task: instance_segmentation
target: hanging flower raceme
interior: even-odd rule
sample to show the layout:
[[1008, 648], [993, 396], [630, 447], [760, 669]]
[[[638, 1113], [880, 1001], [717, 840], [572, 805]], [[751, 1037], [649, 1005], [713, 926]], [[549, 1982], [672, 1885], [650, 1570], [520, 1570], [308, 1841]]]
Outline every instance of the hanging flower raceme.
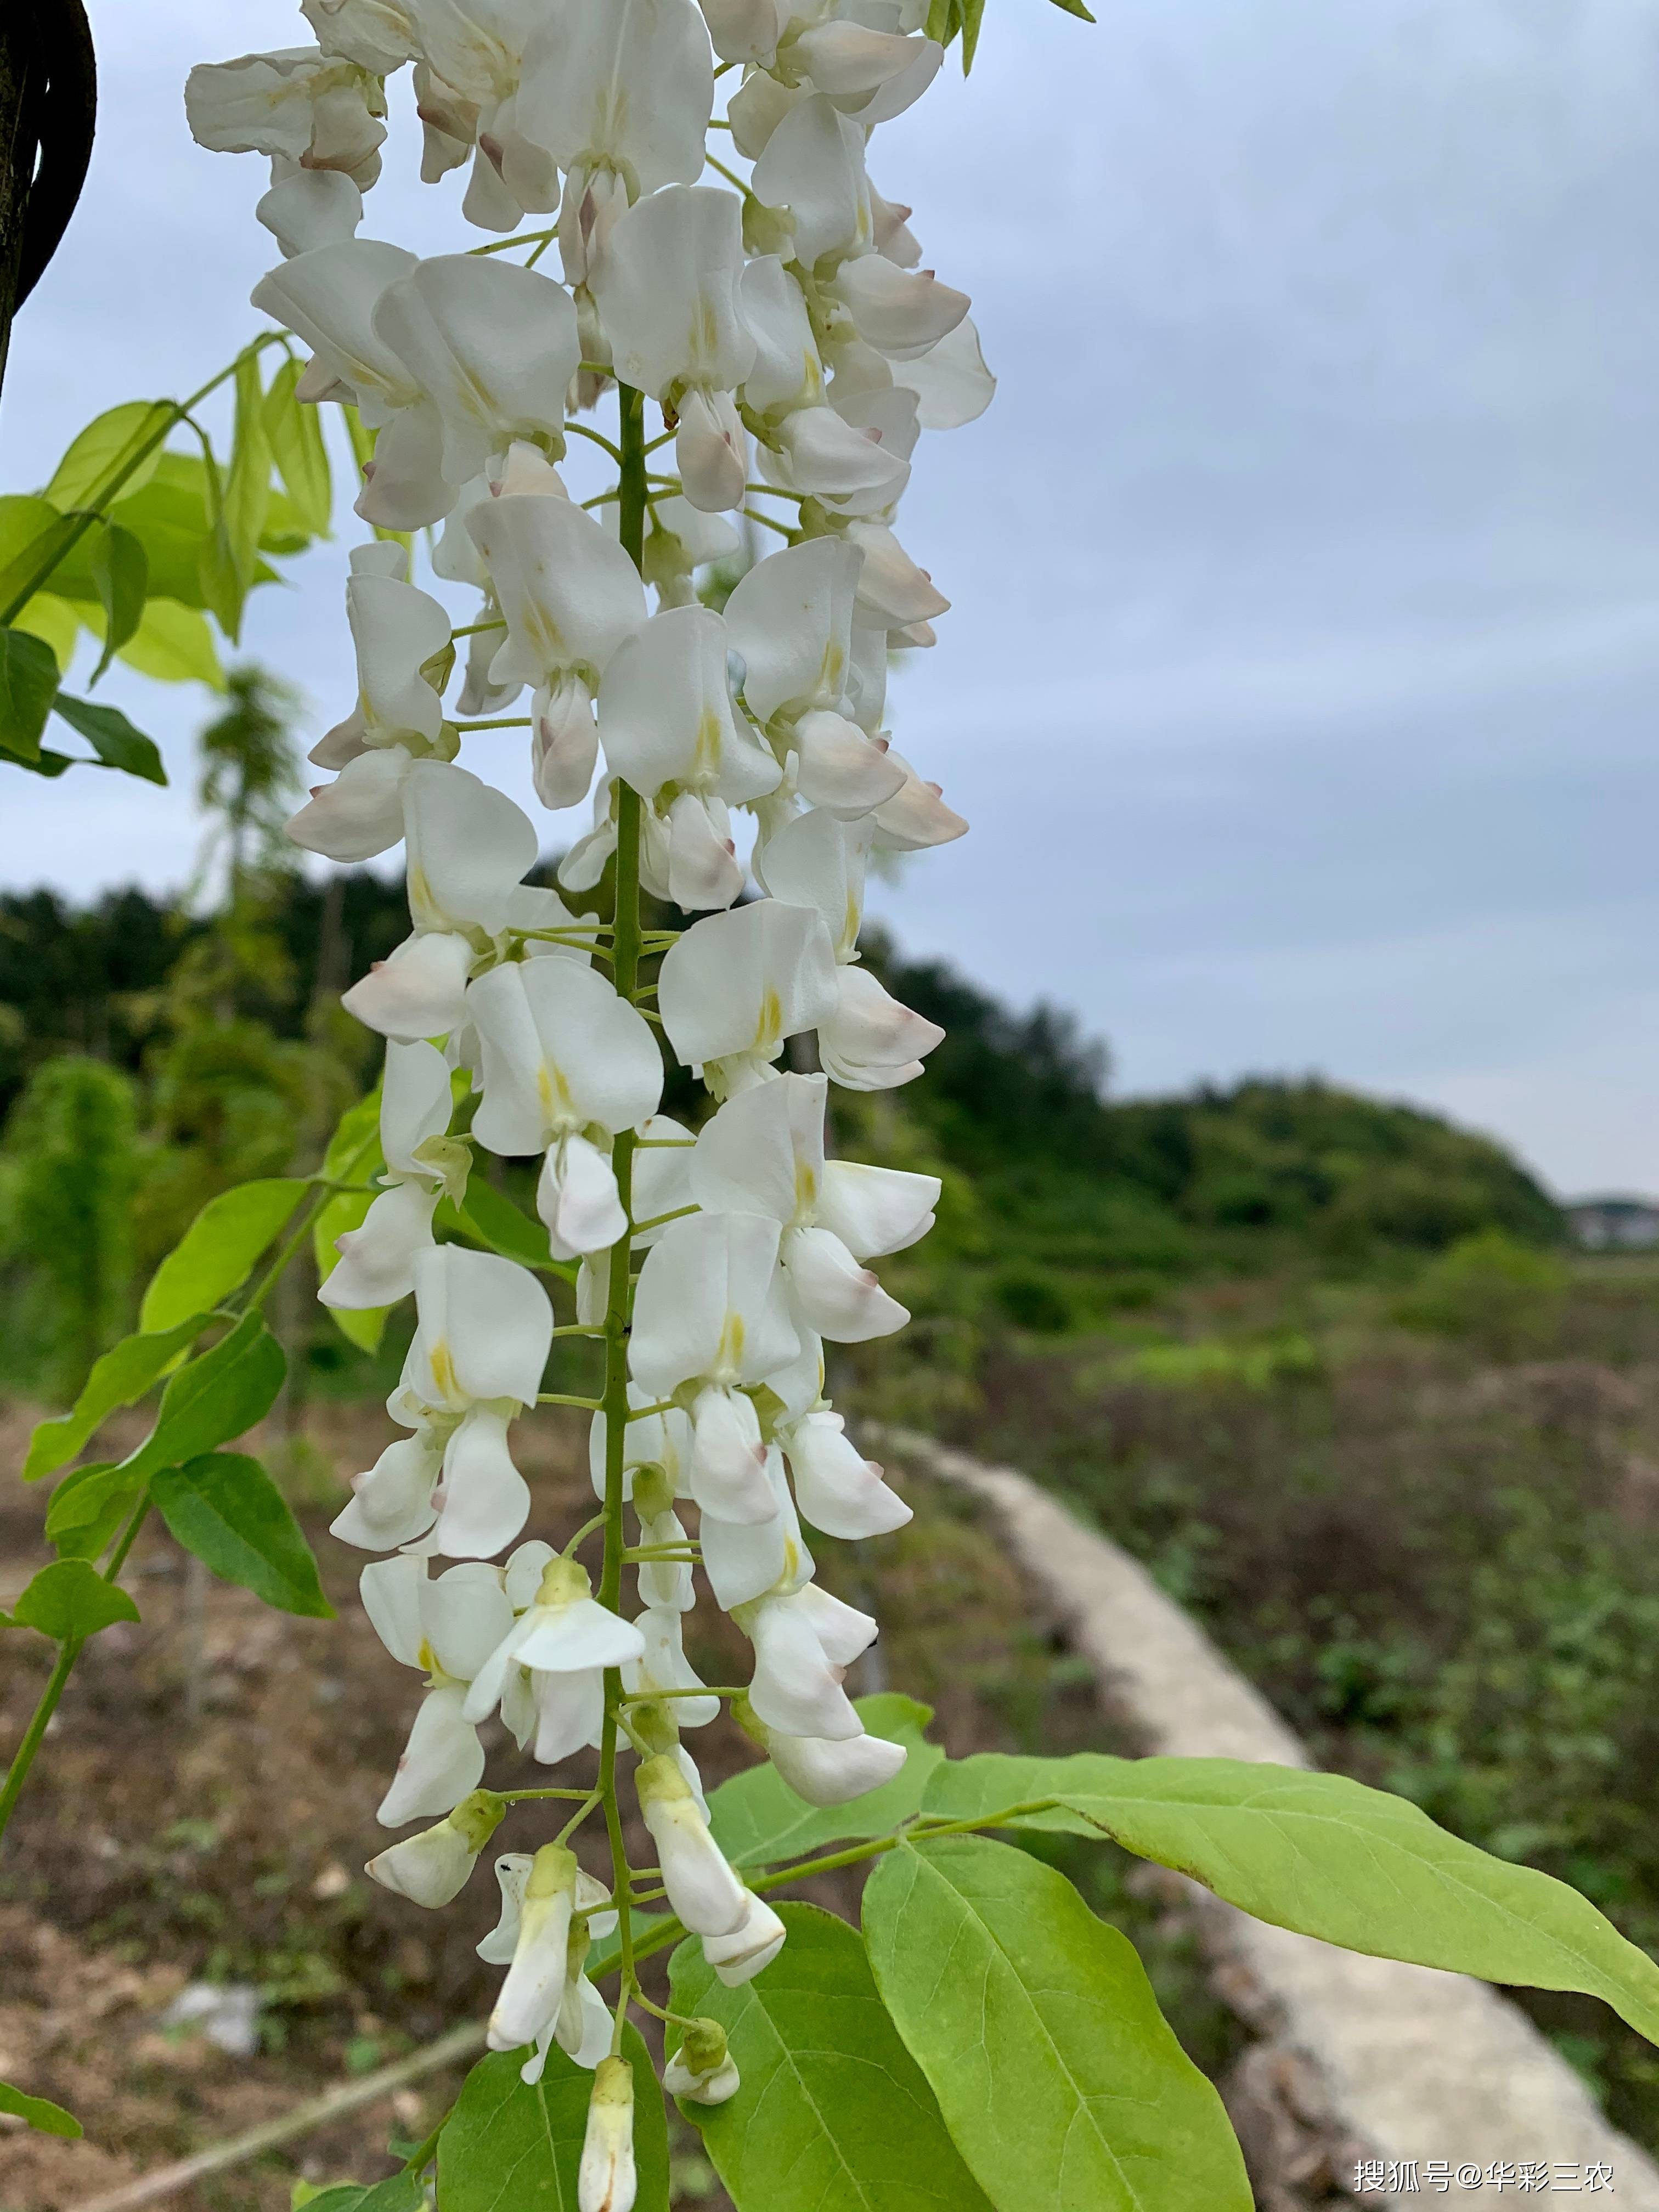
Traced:
[[[859, 956], [868, 856], [946, 843], [967, 826], [888, 737], [889, 659], [930, 645], [948, 600], [899, 533], [921, 434], [973, 421], [993, 391], [964, 296], [927, 268], [908, 208], [878, 191], [866, 166], [871, 131], [914, 102], [940, 64], [916, 0], [301, 0], [317, 46], [198, 70], [188, 103], [201, 142], [271, 158], [258, 215], [282, 254], [253, 300], [310, 352], [296, 396], [356, 410], [361, 516], [381, 534], [441, 527], [426, 592], [401, 541], [356, 548], [347, 586], [357, 700], [311, 756], [331, 775], [293, 820], [297, 843], [348, 865], [404, 848], [410, 934], [343, 994], [347, 1008], [387, 1042], [379, 1123], [384, 1170], [321, 1289], [343, 1316], [415, 1297], [415, 1334], [388, 1410], [401, 1433], [356, 1481], [334, 1532], [366, 1552], [363, 1602], [387, 1650], [426, 1684], [381, 1820], [428, 1823], [372, 1861], [374, 1880], [428, 1908], [460, 1893], [508, 1802], [482, 1785], [494, 1723], [559, 1778], [542, 1846], [497, 1857], [501, 1914], [478, 1954], [505, 1971], [488, 2035], [536, 2083], [555, 2047], [593, 2075], [575, 2192], [580, 2212], [628, 2212], [636, 2192], [634, 2075], [588, 1963], [617, 1907], [574, 1855], [600, 1800], [614, 1839], [628, 1756], [668, 1904], [727, 1987], [765, 1971], [787, 1929], [719, 1847], [688, 1737], [729, 1702], [742, 1729], [805, 1805], [831, 1808], [882, 1788], [904, 1768], [905, 1747], [866, 1733], [846, 1680], [877, 1623], [818, 1588], [806, 1534], [854, 1542], [899, 1528], [909, 1510], [825, 1394], [825, 1346], [883, 1339], [908, 1318], [878, 1269], [931, 1227], [939, 1179], [835, 1158], [825, 1140], [832, 1087], [872, 1092], [912, 1080], [942, 1032], [890, 996]], [[428, 182], [469, 163], [464, 219], [502, 234], [540, 216], [532, 237], [424, 258], [359, 232], [384, 133], [385, 84], [409, 64]], [[508, 1443], [511, 1424], [544, 1395], [590, 1407], [593, 1521], [520, 1542], [532, 1500]], [[665, 2083], [689, 2104], [720, 2105], [741, 2088], [721, 2027], [674, 2021]], [[526, 724], [535, 799], [550, 811], [592, 804], [591, 830], [549, 836], [490, 780], [496, 726]], [[704, 1589], [753, 1647], [747, 1689], [710, 1688], [688, 1655]], [[754, 165], [737, 192], [705, 184], [718, 58], [733, 69], [720, 152]], [[603, 1395], [543, 1388], [555, 1324], [550, 1284], [571, 1361], [603, 1360]], [[467, 1182], [477, 1151], [537, 1165], [533, 1221], [498, 1181]], [[661, 1113], [666, 1052], [705, 1087], [705, 1106]], [[758, 562], [728, 514], [789, 541]], [[544, 843], [562, 852], [558, 893], [531, 879]], [[612, 1874], [624, 1911], [640, 1893], [618, 1845]], [[649, 898], [694, 918], [660, 930]], [[615, 416], [581, 422], [617, 387]]]

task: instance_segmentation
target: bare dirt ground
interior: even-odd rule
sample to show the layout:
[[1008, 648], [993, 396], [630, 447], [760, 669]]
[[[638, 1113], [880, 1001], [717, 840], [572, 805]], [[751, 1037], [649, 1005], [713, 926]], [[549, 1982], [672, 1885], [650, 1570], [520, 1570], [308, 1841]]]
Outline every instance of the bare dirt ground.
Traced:
[[[495, 1887], [479, 1878], [453, 1909], [428, 1914], [367, 1881], [361, 1867], [384, 1838], [373, 1817], [420, 1693], [417, 1678], [384, 1652], [355, 1594], [362, 1559], [325, 1534], [351, 1471], [368, 1464], [392, 1432], [379, 1407], [320, 1408], [274, 1456], [314, 1544], [338, 1619], [311, 1622], [270, 1612], [242, 1589], [203, 1582], [159, 1525], [145, 1528], [125, 1578], [143, 1617], [94, 1639], [80, 1662], [8, 1838], [0, 1872], [0, 2076], [64, 2104], [86, 2121], [87, 2140], [69, 2143], [0, 2122], [0, 2207], [6, 2212], [68, 2212], [138, 2174], [276, 2116], [335, 2082], [369, 2071], [487, 2010], [498, 1975], [472, 1949], [495, 1917]], [[881, 1617], [884, 1633], [855, 1688], [903, 1687], [937, 1706], [936, 1732], [954, 1753], [993, 1747], [1074, 1748], [1106, 1741], [1088, 1677], [1066, 1658], [993, 1530], [963, 1502], [917, 1482], [917, 1522], [879, 1544], [823, 1547], [824, 1582]], [[387, 2139], [417, 2142], [453, 2099], [459, 2075], [434, 2076], [293, 2146], [170, 2200], [188, 2212], [286, 2212], [295, 2179], [374, 2179], [391, 2170]], [[530, 1533], [557, 1537], [592, 1510], [580, 1432], [545, 1416], [520, 1430], [520, 1462], [537, 1492]], [[191, 1982], [250, 1986], [258, 1993], [259, 2049], [232, 2057], [194, 2030], [162, 2025], [172, 2000]], [[0, 1498], [0, 1603], [9, 1599], [47, 1555], [38, 1534], [45, 1498], [8, 1480]], [[15, 1743], [46, 1675], [51, 1647], [21, 1631], [0, 1639], [0, 1747]], [[744, 1648], [726, 1621], [705, 1603], [687, 1641], [708, 1680], [732, 1680]], [[722, 1722], [702, 1732], [694, 1748], [711, 1784], [750, 1759], [749, 1747]], [[678, 2172], [680, 2202], [713, 2206], [721, 2201], [689, 2141]], [[489, 1779], [544, 1781], [496, 1728]], [[21, 1407], [0, 1416], [0, 1467], [17, 1466], [30, 1415]], [[511, 1814], [499, 1845], [533, 1849], [546, 1823], [530, 1806]], [[843, 1911], [855, 1910], [856, 1882], [842, 1875], [808, 1893]], [[113, 1422], [101, 1449], [125, 1446]]]

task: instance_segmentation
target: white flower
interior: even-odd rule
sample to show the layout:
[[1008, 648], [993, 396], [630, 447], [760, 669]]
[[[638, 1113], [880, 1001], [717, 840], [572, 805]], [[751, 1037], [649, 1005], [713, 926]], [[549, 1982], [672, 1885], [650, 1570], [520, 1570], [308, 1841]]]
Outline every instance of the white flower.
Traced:
[[518, 439], [534, 441], [557, 454], [563, 451], [564, 399], [580, 356], [575, 311], [564, 289], [540, 273], [500, 258], [455, 254], [426, 259], [382, 293], [371, 318], [374, 334], [403, 362], [412, 381], [434, 409], [441, 430], [441, 467], [445, 478], [458, 489]]
[[487, 2039], [490, 2049], [505, 2051], [534, 2041], [556, 2016], [564, 1995], [568, 1968], [570, 1929], [580, 1869], [574, 1853], [559, 1844], [543, 1845], [535, 1855], [521, 1892], [517, 1936], [508, 1971], [489, 2018]]
[[486, 564], [507, 629], [489, 669], [494, 683], [518, 682], [550, 688], [563, 679], [580, 680], [591, 696], [619, 644], [646, 617], [643, 586], [630, 558], [602, 526], [567, 499], [552, 493], [503, 493], [471, 511], [467, 526]]
[[324, 52], [355, 62], [360, 67], [382, 76], [392, 74], [422, 50], [416, 21], [421, 0], [301, 0], [301, 11]]
[[[529, 817], [502, 793], [459, 767], [436, 762], [416, 762], [404, 773], [402, 787], [408, 890], [415, 934], [342, 996], [346, 1009], [381, 1035], [404, 1042], [447, 1034], [465, 1018], [465, 988], [476, 955], [495, 950], [523, 903], [522, 878], [537, 859], [538, 838]], [[538, 892], [532, 903], [542, 907], [553, 895]]]
[[[814, 1572], [814, 1561], [805, 1544], [786, 1475], [783, 1451], [773, 1445], [763, 1452], [762, 1471], [773, 1507], [769, 1517], [757, 1518], [748, 1497], [738, 1501], [750, 1517], [725, 1517], [708, 1507], [702, 1510], [699, 1530], [702, 1568], [719, 1605], [727, 1612], [771, 1594], [786, 1594], [800, 1587]], [[774, 1376], [775, 1389], [782, 1377]]]
[[478, 1856], [497, 1826], [505, 1809], [502, 1799], [481, 1790], [464, 1798], [439, 1826], [392, 1846], [366, 1864], [365, 1872], [384, 1887], [432, 1910], [451, 1902], [469, 1879]]
[[816, 95], [793, 105], [768, 137], [763, 149], [744, 148], [758, 153], [750, 180], [753, 191], [767, 207], [786, 212], [792, 222], [791, 258], [810, 274], [833, 268], [848, 257], [866, 254], [873, 246], [873, 220], [864, 158], [865, 133], [823, 96]]
[[254, 288], [251, 302], [313, 348], [313, 359], [298, 388], [302, 398], [347, 398], [358, 406], [368, 427], [379, 429], [399, 410], [415, 407], [421, 395], [401, 361], [373, 331], [373, 311], [385, 291], [417, 266], [417, 257], [390, 243], [353, 237], [303, 252], [266, 275]]
[[546, 1294], [530, 1271], [497, 1255], [447, 1244], [419, 1253], [413, 1266], [417, 1322], [398, 1391], [388, 1403], [394, 1419], [444, 1435], [441, 1481], [431, 1499], [430, 1548], [448, 1557], [488, 1558], [514, 1540], [528, 1514], [529, 1490], [512, 1462], [506, 1437], [508, 1422], [537, 1397], [551, 1341], [552, 1316]]
[[666, 1034], [680, 1061], [701, 1074], [715, 1096], [725, 1096], [761, 1080], [789, 1036], [815, 1027], [835, 1010], [836, 988], [834, 949], [817, 912], [768, 899], [731, 912], [708, 916], [687, 930], [663, 957], [657, 1000]]
[[895, 370], [895, 380], [916, 392], [919, 401], [918, 419], [923, 429], [942, 430], [962, 426], [982, 415], [995, 393], [995, 380], [986, 366], [974, 322], [966, 316], [926, 352], [910, 358]]
[[641, 1762], [634, 1775], [641, 1817], [657, 1846], [664, 1885], [674, 1913], [690, 1930], [707, 1936], [727, 1935], [739, 1927], [745, 1917], [749, 1893], [720, 1850], [694, 1800], [692, 1790], [672, 1757], [659, 1753]]
[[448, 1812], [478, 1785], [486, 1762], [475, 1726], [464, 1714], [467, 1686], [512, 1623], [512, 1613], [499, 1569], [468, 1561], [430, 1582], [425, 1559], [401, 1554], [366, 1566], [359, 1583], [364, 1608], [386, 1650], [402, 1663], [425, 1670], [429, 1686], [378, 1816], [383, 1826], [398, 1826], [412, 1819]]
[[[866, 861], [870, 841], [878, 830], [880, 813], [869, 824], [843, 825], [827, 811], [814, 811], [791, 822], [768, 841], [762, 866], [769, 889], [779, 901], [817, 911], [833, 938], [837, 961], [835, 1006], [817, 1023], [819, 1050], [823, 1066], [835, 1081], [850, 1089], [873, 1090], [896, 1087], [921, 1075], [922, 1057], [943, 1041], [945, 1030], [895, 1000], [875, 978], [857, 965], [856, 939], [861, 920]], [[818, 1325], [824, 1334], [836, 1335], [836, 1330]]]
[[507, 1692], [514, 1667], [527, 1669], [538, 1718], [533, 1754], [541, 1764], [555, 1764], [584, 1745], [598, 1743], [604, 1708], [603, 1671], [641, 1656], [645, 1644], [640, 1630], [593, 1600], [586, 1571], [573, 1559], [551, 1559], [544, 1570], [535, 1596], [476, 1673], [465, 1704], [476, 1725]]
[[196, 142], [212, 151], [260, 152], [317, 169], [342, 170], [364, 188], [373, 185], [380, 169], [379, 149], [386, 137], [384, 91], [375, 77], [351, 64], [313, 47], [252, 54], [221, 64], [199, 64], [191, 70], [185, 89], [187, 119]]
[[684, 495], [694, 507], [713, 513], [742, 505], [747, 472], [744, 436], [730, 393], [745, 377], [755, 358], [755, 344], [743, 317], [738, 289], [743, 259], [740, 203], [731, 192], [675, 183], [637, 203], [614, 224], [592, 284], [620, 379], [659, 398], [678, 418], [676, 459]]
[[[688, 1494], [686, 1477], [690, 1464], [690, 1435], [688, 1416], [677, 1407], [665, 1412], [629, 1419], [624, 1430], [623, 1497], [631, 1499], [635, 1478], [640, 1468], [653, 1467], [661, 1469], [671, 1496]], [[590, 1429], [590, 1470], [595, 1496], [604, 1501], [608, 1435], [606, 1418], [603, 1411], [595, 1413]], [[629, 1404], [641, 1408], [657, 1402], [654, 1396], [629, 1382]]]
[[704, 1957], [725, 1987], [738, 1987], [752, 1979], [779, 1954], [787, 1935], [784, 1922], [761, 1897], [749, 1893], [743, 1917], [735, 1929], [718, 1936], [704, 1935], [702, 1943]]
[[636, 1291], [629, 1358], [633, 1379], [659, 1399], [696, 1385], [691, 1399], [692, 1444], [688, 1480], [696, 1502], [725, 1519], [751, 1522], [770, 1519], [777, 1508], [766, 1477], [757, 1418], [745, 1392], [798, 1357], [799, 1338], [782, 1297], [777, 1267], [778, 1224], [757, 1214], [732, 1212], [718, 1216], [697, 1215], [673, 1224], [647, 1255]]
[[890, 359], [902, 362], [923, 356], [964, 319], [969, 304], [969, 296], [939, 282], [933, 271], [904, 270], [881, 254], [867, 254], [843, 263], [832, 283], [833, 295], [848, 310], [860, 338]]
[[886, 1485], [883, 1467], [863, 1457], [846, 1436], [843, 1417], [820, 1405], [781, 1428], [780, 1436], [799, 1510], [812, 1526], [839, 1540], [856, 1540], [895, 1531], [912, 1519], [912, 1510]]
[[900, 793], [903, 775], [845, 712], [854, 666], [851, 644], [854, 604], [860, 563], [857, 549], [843, 540], [824, 537], [768, 556], [742, 577], [725, 611], [728, 635], [744, 665], [744, 702], [785, 755], [794, 756], [794, 785], [808, 800], [854, 817], [869, 811]]
[[540, 959], [501, 965], [479, 978], [467, 991], [467, 1009], [479, 1036], [483, 1098], [474, 1118], [473, 1133], [489, 1150], [510, 1157], [545, 1152], [537, 1202], [556, 1257], [568, 1258], [605, 1249], [620, 1238], [627, 1225], [605, 1140], [649, 1116], [659, 1100], [663, 1072], [659, 1049], [645, 1019], [597, 971], [562, 959]]
[[729, 2100], [741, 2085], [738, 2072], [729, 2054], [725, 2032], [715, 2021], [705, 2018], [694, 2020], [687, 2026], [678, 2049], [666, 2059], [662, 2079], [665, 2091], [688, 2101], [714, 2106]]
[[625, 2058], [609, 2055], [598, 2062], [578, 2172], [578, 2212], [632, 2212], [637, 2187], [634, 2140], [634, 2097], [632, 2066]]
[[549, 9], [527, 47], [514, 118], [519, 136], [543, 149], [566, 176], [558, 226], [566, 279], [574, 285], [588, 281], [607, 224], [629, 201], [672, 184], [694, 185], [703, 168], [705, 134], [713, 104], [713, 68], [708, 38], [692, 0], [617, 0], [601, 9], [568, 0]]
[[862, 1723], [841, 1684], [845, 1670], [878, 1632], [874, 1621], [810, 1583], [792, 1593], [766, 1596], [737, 1610], [734, 1618], [755, 1646], [755, 1668], [749, 1694], [755, 1714], [768, 1726], [791, 1735], [842, 1740], [862, 1734]]
[[335, 1240], [341, 1258], [319, 1291], [321, 1303], [336, 1309], [370, 1309], [392, 1304], [413, 1290], [415, 1257], [431, 1244], [433, 1212], [456, 1168], [439, 1142], [447, 1133], [452, 1109], [450, 1073], [442, 1056], [430, 1043], [387, 1044], [380, 1117], [381, 1145], [387, 1172], [381, 1179], [388, 1187], [372, 1204], [362, 1224]]
[[[926, 1233], [940, 1188], [937, 1178], [826, 1161], [823, 1144], [826, 1079], [788, 1074], [731, 1098], [702, 1129], [692, 1157], [690, 1186], [699, 1206], [711, 1215], [736, 1211], [767, 1215], [781, 1224], [779, 1257], [801, 1316], [812, 1332], [836, 1341], [861, 1341], [894, 1331], [909, 1318], [860, 1262], [875, 1253], [903, 1249]], [[838, 1231], [849, 1230], [858, 1249]]]

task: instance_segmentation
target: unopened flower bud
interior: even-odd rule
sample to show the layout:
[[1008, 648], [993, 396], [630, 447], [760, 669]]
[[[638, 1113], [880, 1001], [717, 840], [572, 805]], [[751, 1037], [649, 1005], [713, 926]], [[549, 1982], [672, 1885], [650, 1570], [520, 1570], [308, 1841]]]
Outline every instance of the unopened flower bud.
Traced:
[[525, 1884], [517, 1940], [511, 1965], [490, 2018], [488, 2036], [490, 2049], [505, 2051], [534, 2041], [556, 2014], [564, 1992], [568, 1961], [568, 1943], [579, 1870], [574, 1854], [559, 1844], [547, 1844], [538, 1851]]
[[688, 1781], [672, 1756], [659, 1753], [640, 1764], [635, 1777], [641, 1816], [657, 1844], [665, 1888], [676, 1914], [689, 1929], [704, 1936], [721, 1936], [742, 1924], [752, 1899], [714, 1840]]
[[627, 2060], [611, 2055], [600, 2059], [595, 2075], [578, 2176], [578, 2212], [630, 2212], [635, 2198], [636, 2179], [633, 2141], [634, 2098], [632, 2067]]
[[705, 2017], [694, 2021], [686, 2030], [678, 2050], [667, 2061], [662, 2078], [665, 2090], [684, 2100], [712, 2106], [726, 2102], [740, 2086], [739, 2072], [729, 2055], [725, 2031], [716, 2021]]
[[505, 1802], [490, 1790], [478, 1790], [468, 1796], [437, 1826], [397, 1844], [368, 1863], [364, 1869], [375, 1881], [425, 1907], [436, 1908], [451, 1902], [468, 1881], [478, 1856], [504, 1815]]

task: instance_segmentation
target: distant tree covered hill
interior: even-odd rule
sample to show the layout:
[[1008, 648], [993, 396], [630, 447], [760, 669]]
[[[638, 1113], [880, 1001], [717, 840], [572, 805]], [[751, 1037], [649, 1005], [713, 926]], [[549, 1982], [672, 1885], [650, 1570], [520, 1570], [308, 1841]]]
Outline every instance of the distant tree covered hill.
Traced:
[[[1066, 1013], [1047, 1006], [1016, 1013], [942, 963], [911, 962], [878, 939], [870, 957], [897, 996], [946, 1028], [925, 1080], [896, 1095], [890, 1105], [928, 1151], [970, 1182], [999, 1246], [1036, 1265], [1063, 1273], [1255, 1265], [1273, 1248], [1309, 1245], [1338, 1265], [1388, 1249], [1422, 1254], [1490, 1227], [1540, 1244], [1559, 1240], [1561, 1216], [1544, 1191], [1499, 1146], [1414, 1107], [1362, 1097], [1316, 1079], [1259, 1078], [1169, 1099], [1114, 1101], [1107, 1097], [1108, 1053]], [[205, 926], [132, 888], [76, 909], [47, 891], [0, 896], [0, 1110], [9, 1107], [33, 1066], [63, 1050], [83, 1052], [140, 1073], [159, 1024], [165, 981]], [[251, 968], [227, 1014], [265, 1024], [280, 1039], [301, 1036], [313, 1001], [389, 951], [408, 929], [401, 884], [361, 869], [319, 887], [295, 876], [274, 882], [263, 916], [276, 956]]]

